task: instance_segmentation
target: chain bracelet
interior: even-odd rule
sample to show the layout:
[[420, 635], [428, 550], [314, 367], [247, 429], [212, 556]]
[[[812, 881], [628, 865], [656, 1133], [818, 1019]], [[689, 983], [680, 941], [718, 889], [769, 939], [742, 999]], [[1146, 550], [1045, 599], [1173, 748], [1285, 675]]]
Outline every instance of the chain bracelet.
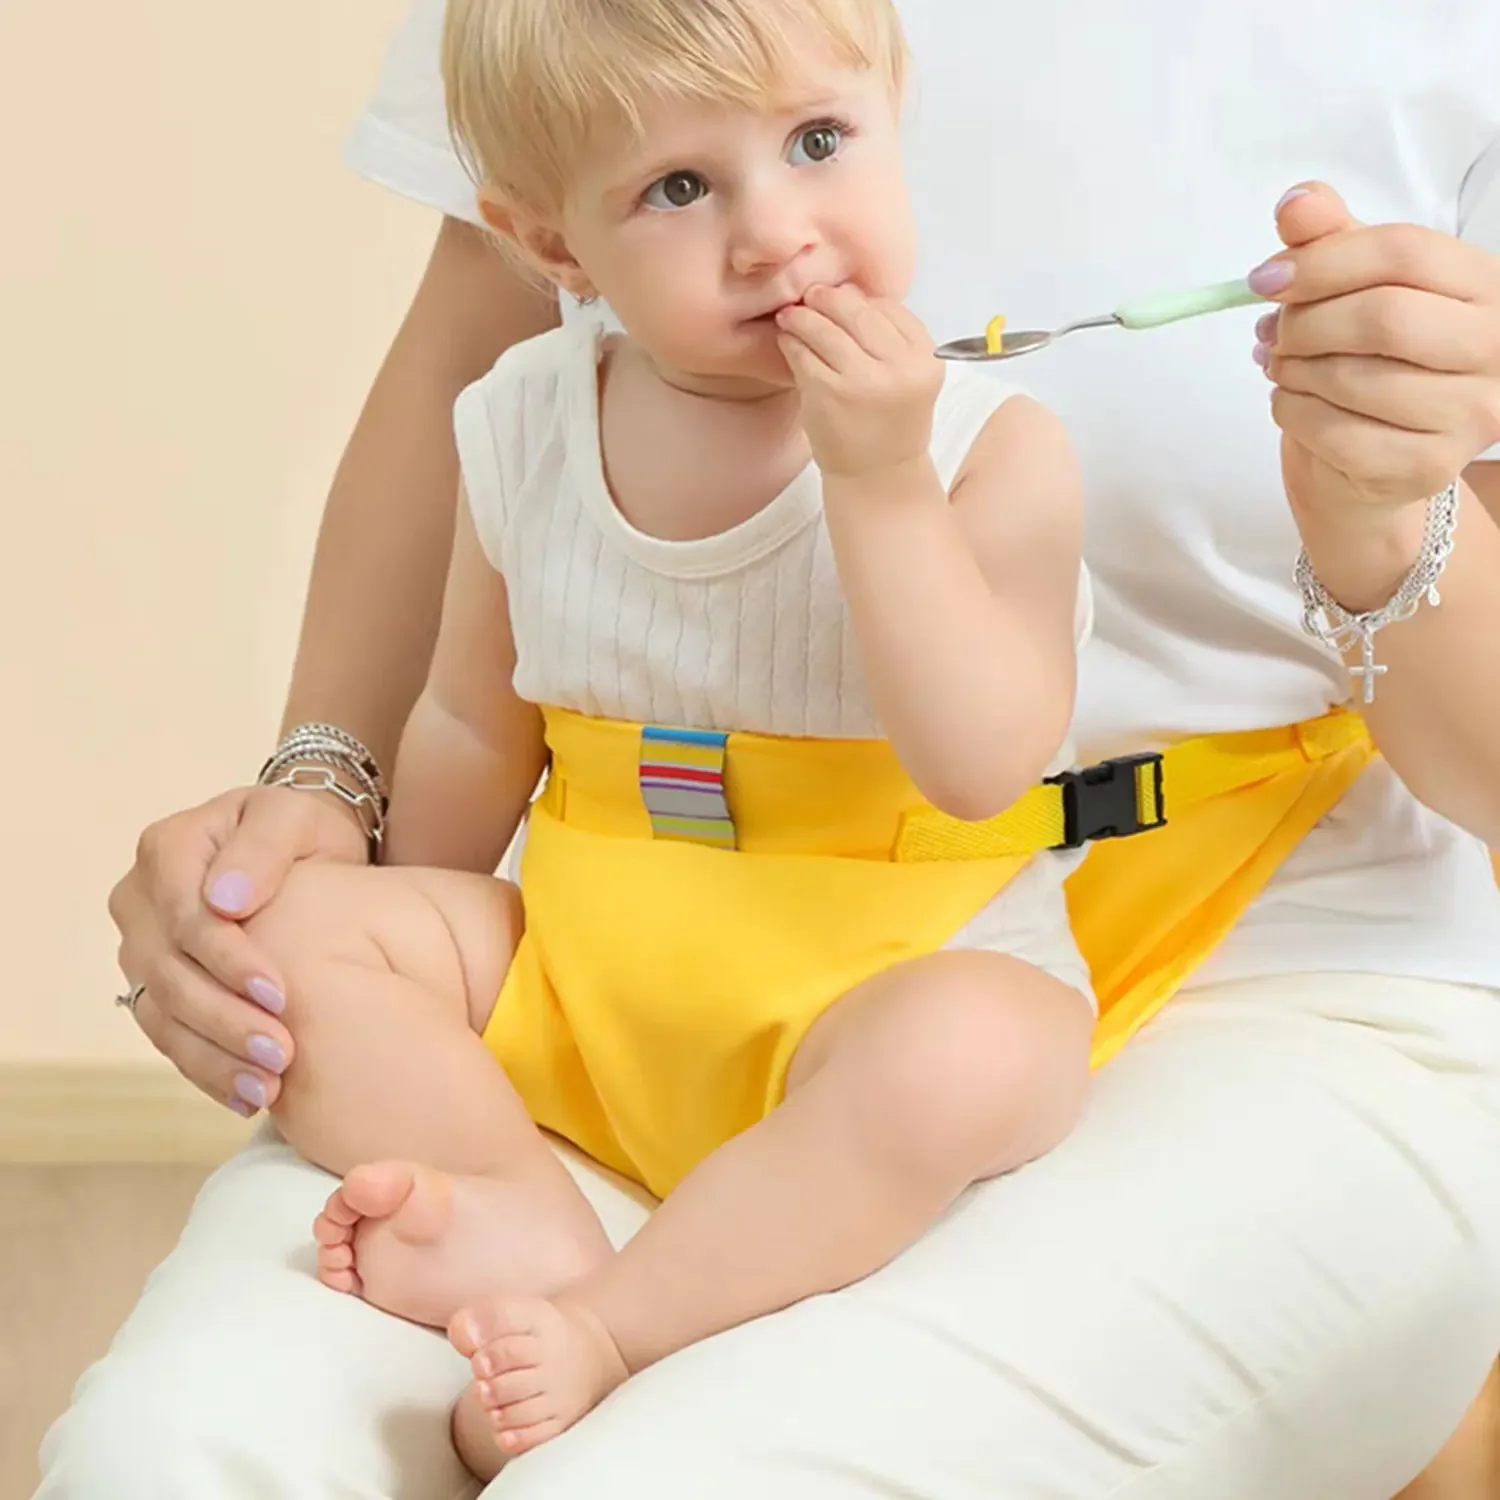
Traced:
[[297, 727], [291, 732], [291, 736], [316, 736], [334, 740], [356, 757], [375, 783], [380, 796], [388, 800], [389, 791], [375, 757], [363, 743], [354, 736], [335, 725], [319, 722], [312, 722]]
[[285, 756], [300, 749], [313, 748], [344, 751], [374, 785], [379, 796], [388, 801], [389, 790], [373, 753], [356, 737], [336, 725], [314, 721], [295, 726], [283, 737], [274, 754], [278, 756]]
[[380, 786], [369, 772], [351, 753], [332, 741], [298, 741], [273, 753], [262, 768], [258, 780], [276, 776], [288, 766], [301, 763], [313, 763], [331, 767], [344, 773], [375, 803], [384, 803], [384, 798]]
[[289, 767], [259, 784], [271, 787], [281, 787], [295, 790], [328, 792], [337, 797], [354, 811], [367, 842], [371, 863], [377, 863], [384, 830], [378, 806], [367, 793], [352, 791], [342, 784], [331, 767], [308, 764], [304, 762]]
[[382, 809], [385, 804], [378, 788], [370, 777], [344, 751], [319, 748], [305, 748], [276, 754], [268, 761], [261, 774], [262, 784], [272, 784], [290, 768], [301, 766], [314, 766], [331, 770], [353, 784], [359, 795], [373, 808]]
[[389, 802], [387, 784], [373, 755], [361, 741], [336, 726], [323, 723], [300, 724], [288, 732], [262, 766], [256, 778], [257, 784], [301, 791], [325, 791], [337, 797], [353, 810], [367, 839], [370, 863], [379, 863]]
[[1341, 654], [1357, 644], [1361, 663], [1348, 669], [1351, 676], [1360, 680], [1364, 705], [1374, 701], [1376, 679], [1390, 669], [1375, 661], [1374, 636], [1387, 626], [1412, 618], [1424, 600], [1433, 608], [1442, 603], [1437, 584], [1453, 552], [1461, 489], [1456, 481], [1428, 500], [1422, 546], [1417, 558], [1389, 600], [1378, 609], [1360, 613], [1350, 612], [1333, 599], [1317, 576], [1305, 548], [1300, 552], [1294, 573], [1303, 608], [1303, 631]]

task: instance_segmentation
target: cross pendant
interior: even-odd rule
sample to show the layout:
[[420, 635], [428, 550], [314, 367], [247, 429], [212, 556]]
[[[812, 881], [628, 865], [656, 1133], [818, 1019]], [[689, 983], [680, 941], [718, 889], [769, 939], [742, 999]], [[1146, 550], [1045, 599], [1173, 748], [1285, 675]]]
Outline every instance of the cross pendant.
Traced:
[[1374, 702], [1376, 678], [1387, 673], [1389, 669], [1386, 665], [1375, 663], [1373, 633], [1360, 636], [1361, 664], [1350, 668], [1350, 675], [1361, 680], [1363, 687], [1362, 697], [1364, 705]]

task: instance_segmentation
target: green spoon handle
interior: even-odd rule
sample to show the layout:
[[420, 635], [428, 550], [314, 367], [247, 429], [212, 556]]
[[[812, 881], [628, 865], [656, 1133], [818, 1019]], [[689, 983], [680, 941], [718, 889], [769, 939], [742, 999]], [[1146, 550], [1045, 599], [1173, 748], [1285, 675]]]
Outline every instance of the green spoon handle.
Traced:
[[1182, 291], [1155, 294], [1134, 299], [1117, 309], [1115, 316], [1126, 329], [1146, 329], [1205, 314], [1256, 304], [1267, 300], [1250, 289], [1244, 278]]

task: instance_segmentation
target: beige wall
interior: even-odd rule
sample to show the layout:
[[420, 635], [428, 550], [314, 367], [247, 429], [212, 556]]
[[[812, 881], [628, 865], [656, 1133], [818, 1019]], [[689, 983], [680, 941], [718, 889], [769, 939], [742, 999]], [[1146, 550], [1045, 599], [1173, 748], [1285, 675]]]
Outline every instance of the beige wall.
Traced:
[[199, 0], [0, 0], [0, 560], [0, 1064], [33, 1059], [89, 1063], [148, 1057], [148, 1049], [108, 1000], [118, 986], [105, 898], [146, 820], [246, 778], [275, 730], [317, 515], [339, 448], [424, 258], [434, 218], [357, 180], [338, 163], [339, 140], [366, 92], [403, 0], [266, 0], [227, 7]]

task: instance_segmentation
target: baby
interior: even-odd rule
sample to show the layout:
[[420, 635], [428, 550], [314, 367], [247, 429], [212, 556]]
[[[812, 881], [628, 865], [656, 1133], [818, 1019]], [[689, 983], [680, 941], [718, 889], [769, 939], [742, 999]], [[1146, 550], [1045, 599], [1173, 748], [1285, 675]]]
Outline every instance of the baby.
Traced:
[[[395, 767], [387, 868], [299, 867], [282, 898], [252, 924], [284, 971], [297, 1054], [274, 1112], [282, 1133], [311, 1160], [345, 1177], [315, 1225], [323, 1281], [448, 1333], [475, 1373], [454, 1417], [459, 1451], [480, 1476], [569, 1427], [633, 1373], [699, 1339], [871, 1274], [920, 1237], [965, 1188], [1045, 1153], [1071, 1129], [1085, 1096], [1093, 1006], [1062, 898], [1069, 861], [1036, 832], [1037, 783], [1067, 766], [1077, 650], [1088, 622], [1076, 465], [1056, 419], [983, 372], [941, 364], [920, 321], [903, 306], [915, 258], [898, 141], [905, 50], [889, 0], [450, 0], [445, 62], [452, 120], [502, 249], [579, 302], [607, 301], [623, 333], [584, 315], [510, 351], [458, 401], [455, 422], [464, 488], [436, 657]], [[543, 1132], [561, 1137], [666, 1200], [645, 1229], [617, 1253]], [[491, 872], [525, 819], [520, 891]]]

